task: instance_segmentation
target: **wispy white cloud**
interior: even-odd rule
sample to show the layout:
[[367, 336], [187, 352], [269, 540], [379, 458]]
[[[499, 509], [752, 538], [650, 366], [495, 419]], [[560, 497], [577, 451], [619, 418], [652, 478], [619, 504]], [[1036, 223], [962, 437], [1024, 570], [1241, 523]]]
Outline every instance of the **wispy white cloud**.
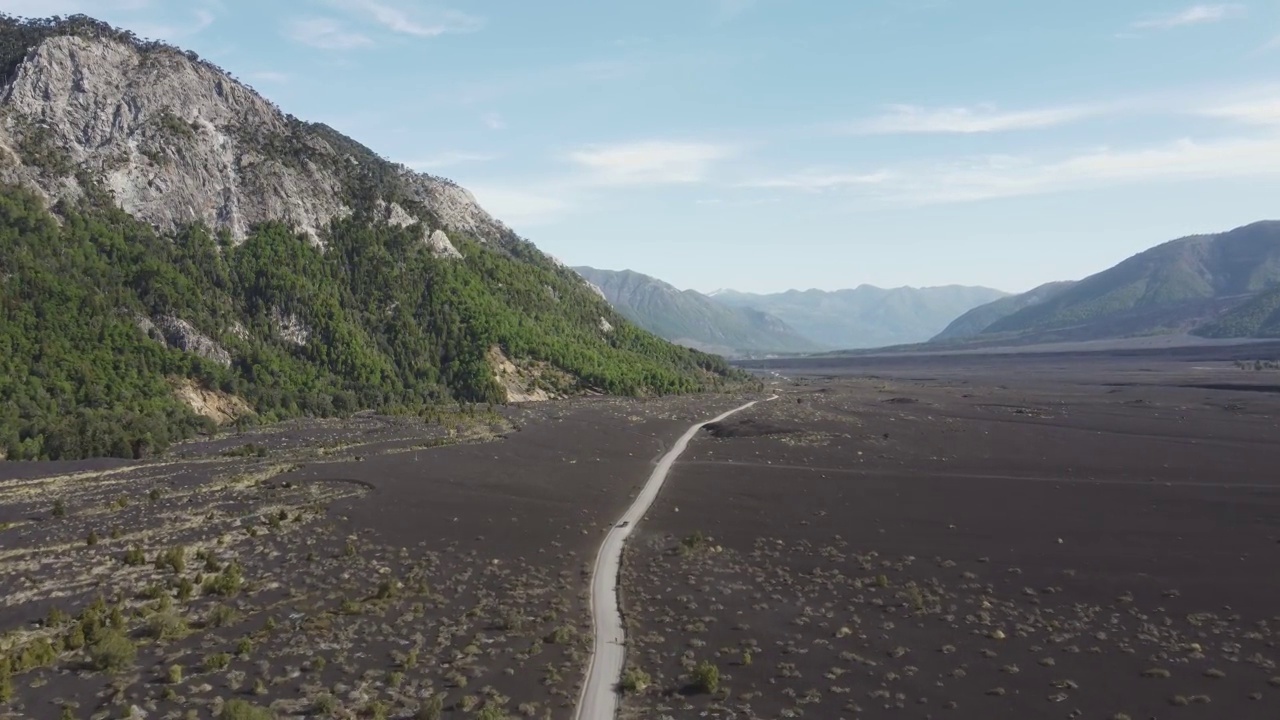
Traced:
[[404, 164], [413, 169], [421, 171], [431, 171], [466, 164], [492, 161], [497, 158], [497, 154], [456, 151], [450, 151], [432, 157], [405, 162]]
[[1174, 181], [1264, 177], [1280, 177], [1280, 133], [1248, 137], [1225, 136], [1202, 140], [1186, 138], [1144, 147], [1117, 148], [1105, 147], [1058, 155], [992, 155], [953, 161], [942, 161], [907, 164], [866, 172], [850, 172], [825, 181], [822, 176], [787, 175], [744, 183], [748, 186], [808, 190], [838, 187], [870, 199], [897, 204], [922, 205], [983, 200], [1045, 194], [1123, 185]]
[[429, 38], [451, 33], [473, 32], [480, 29], [484, 24], [481, 18], [459, 11], [441, 8], [423, 7], [421, 3], [396, 2], [380, 0], [330, 0], [333, 5], [365, 16], [392, 32], [424, 38]]
[[884, 184], [893, 177], [886, 171], [866, 173], [832, 172], [817, 170], [810, 170], [793, 174], [759, 179], [740, 183], [741, 187], [788, 189], [811, 191], [819, 191], [860, 186], [866, 187]]
[[711, 143], [653, 140], [584, 148], [568, 153], [568, 159], [586, 173], [589, 181], [602, 185], [676, 184], [699, 182], [705, 179], [711, 166], [718, 161], [729, 158], [737, 153], [731, 146]]
[[500, 130], [506, 128], [506, 123], [503, 117], [499, 113], [494, 112], [487, 113], [481, 117], [481, 121], [489, 130]]
[[990, 133], [1047, 128], [1069, 123], [1102, 113], [1102, 107], [1071, 106], [1005, 111], [993, 105], [984, 104], [970, 107], [927, 108], [911, 105], [891, 105], [883, 115], [840, 126], [838, 130], [856, 134], [967, 134]]
[[1245, 15], [1245, 7], [1239, 4], [1231, 3], [1229, 4], [1198, 4], [1170, 14], [1152, 17], [1133, 23], [1133, 27], [1140, 29], [1168, 30], [1180, 27], [1215, 23]]
[[373, 45], [372, 39], [361, 33], [352, 31], [335, 19], [324, 17], [312, 17], [310, 18], [297, 18], [289, 22], [286, 28], [286, 35], [296, 42], [321, 49], [338, 50], [359, 48]]

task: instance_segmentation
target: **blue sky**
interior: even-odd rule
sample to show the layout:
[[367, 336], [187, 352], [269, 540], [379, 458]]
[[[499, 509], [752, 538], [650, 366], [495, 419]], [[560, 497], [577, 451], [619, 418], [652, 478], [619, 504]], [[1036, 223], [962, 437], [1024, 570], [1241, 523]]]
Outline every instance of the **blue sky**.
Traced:
[[326, 122], [396, 161], [461, 182], [493, 213], [564, 262], [651, 273], [683, 288], [765, 291], [881, 285], [982, 284], [1016, 292], [1049, 280], [1083, 277], [1161, 241], [1280, 216], [1280, 2], [1196, 3], [1167, 0], [649, 0], [642, 2], [491, 0], [0, 0], [0, 10], [25, 15], [83, 12], [199, 52], [303, 119]]

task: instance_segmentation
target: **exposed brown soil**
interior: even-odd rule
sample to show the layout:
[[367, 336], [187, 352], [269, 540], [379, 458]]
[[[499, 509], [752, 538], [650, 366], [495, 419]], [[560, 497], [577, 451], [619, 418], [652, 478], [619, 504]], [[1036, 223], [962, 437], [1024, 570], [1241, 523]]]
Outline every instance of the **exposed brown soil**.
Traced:
[[[623, 575], [629, 631], [628, 666], [648, 674], [652, 685], [627, 699], [628, 718], [1274, 718], [1280, 700], [1280, 396], [1250, 390], [1276, 379], [1199, 356], [1188, 362], [1099, 354], [1073, 357], [935, 358], [822, 361], [824, 375], [783, 383], [781, 399], [744, 411], [742, 422], [801, 428], [799, 434], [698, 438], [673, 470], [660, 498], [632, 538]], [[711, 694], [696, 686], [694, 668], [703, 661], [717, 667], [720, 686]], [[791, 378], [813, 370], [802, 366], [776, 369]]]

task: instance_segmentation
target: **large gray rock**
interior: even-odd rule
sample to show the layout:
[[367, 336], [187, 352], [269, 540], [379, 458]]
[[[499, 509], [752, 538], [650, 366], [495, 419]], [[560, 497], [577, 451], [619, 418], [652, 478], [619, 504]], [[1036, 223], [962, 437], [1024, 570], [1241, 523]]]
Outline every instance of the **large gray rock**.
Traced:
[[138, 327], [150, 337], [173, 348], [200, 356], [226, 367], [230, 366], [232, 359], [230, 353], [210, 337], [198, 331], [191, 323], [173, 316], [163, 316], [152, 319], [141, 317], [137, 318]]

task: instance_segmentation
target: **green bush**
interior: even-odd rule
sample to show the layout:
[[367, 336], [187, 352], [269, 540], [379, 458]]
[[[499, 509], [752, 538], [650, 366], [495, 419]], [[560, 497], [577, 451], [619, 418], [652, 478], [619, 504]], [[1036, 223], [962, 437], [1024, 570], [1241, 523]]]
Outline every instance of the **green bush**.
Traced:
[[170, 569], [176, 574], [182, 574], [186, 568], [186, 547], [178, 546], [169, 549], [157, 555], [155, 562], [155, 567], [159, 570]]
[[208, 672], [225, 670], [230, 665], [231, 657], [228, 653], [223, 652], [209, 655], [204, 659], [204, 667]]
[[154, 613], [148, 620], [148, 632], [153, 639], [161, 641], [169, 641], [184, 638], [188, 633], [188, 628], [185, 619], [172, 611]]
[[692, 673], [692, 684], [697, 691], [705, 693], [715, 693], [719, 689], [720, 683], [720, 674], [717, 666], [709, 661], [703, 660], [696, 665]]
[[270, 710], [237, 698], [225, 701], [218, 715], [218, 720], [275, 720], [275, 715]]
[[133, 642], [121, 631], [114, 628], [104, 630], [90, 648], [89, 654], [92, 665], [98, 670], [114, 673], [120, 673], [132, 668], [136, 655], [136, 648]]
[[231, 597], [238, 594], [243, 585], [243, 575], [241, 567], [237, 562], [233, 561], [226, 566], [216, 576], [206, 579], [204, 585], [204, 591], [208, 594], [226, 597]]
[[629, 668], [624, 673], [621, 683], [621, 687], [624, 692], [630, 694], [641, 693], [651, 685], [651, 677], [643, 670], [636, 668]]
[[443, 713], [444, 697], [441, 693], [437, 693], [422, 702], [416, 715], [417, 720], [441, 720]]

